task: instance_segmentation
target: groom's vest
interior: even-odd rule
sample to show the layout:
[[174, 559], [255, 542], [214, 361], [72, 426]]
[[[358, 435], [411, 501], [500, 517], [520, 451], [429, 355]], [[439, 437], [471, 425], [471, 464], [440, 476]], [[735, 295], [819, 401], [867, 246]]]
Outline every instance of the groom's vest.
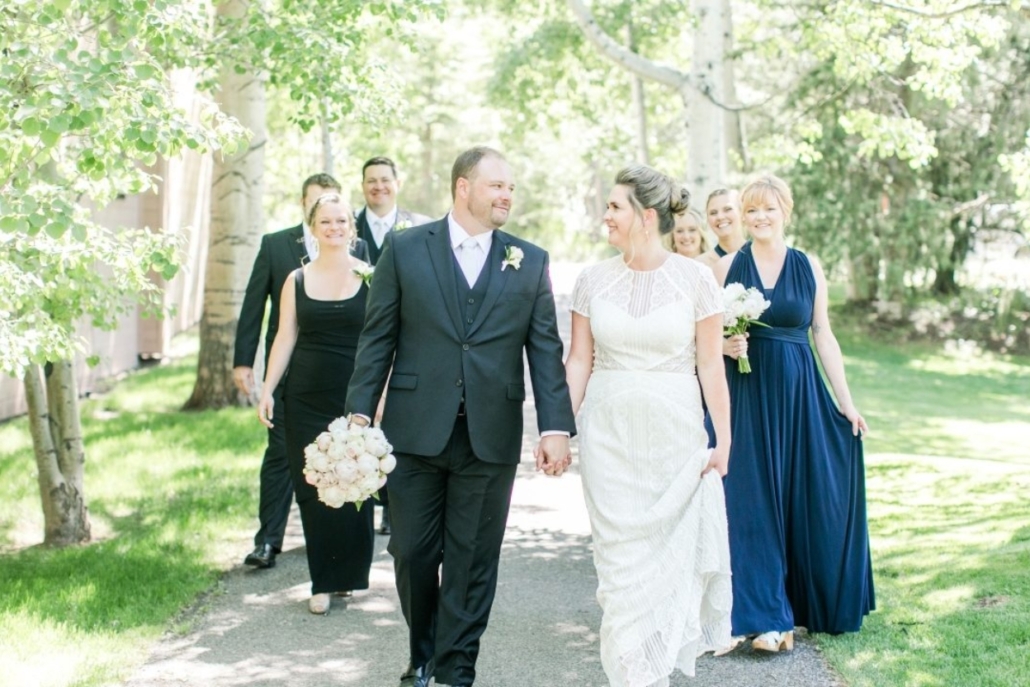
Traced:
[[475, 322], [488, 289], [492, 271], [489, 267], [490, 259], [486, 261], [474, 285], [470, 288], [460, 265], [455, 257], [454, 262], [459, 310], [462, 314], [462, 319], [466, 334]]

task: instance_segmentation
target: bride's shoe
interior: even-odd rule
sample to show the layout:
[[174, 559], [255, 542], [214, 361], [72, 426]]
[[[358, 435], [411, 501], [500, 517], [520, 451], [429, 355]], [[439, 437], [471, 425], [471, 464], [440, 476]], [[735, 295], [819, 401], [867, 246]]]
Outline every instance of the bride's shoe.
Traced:
[[713, 657], [720, 657], [729, 654], [742, 645], [746, 638], [742, 636], [734, 636], [730, 638], [730, 643], [728, 646], [718, 649], [713, 652]]
[[309, 611], [314, 614], [321, 615], [327, 615], [329, 611], [331, 603], [331, 597], [329, 593], [313, 594], [309, 600]]
[[752, 648], [756, 650], [770, 652], [774, 653], [782, 650], [787, 651], [792, 651], [794, 644], [794, 635], [793, 631], [779, 632], [772, 631], [761, 634], [752, 641]]

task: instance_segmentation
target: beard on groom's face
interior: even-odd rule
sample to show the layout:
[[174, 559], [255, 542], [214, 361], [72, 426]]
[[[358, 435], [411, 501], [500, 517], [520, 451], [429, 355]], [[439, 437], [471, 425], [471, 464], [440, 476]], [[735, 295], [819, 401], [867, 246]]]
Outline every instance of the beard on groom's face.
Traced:
[[474, 219], [484, 227], [496, 229], [504, 225], [508, 218], [512, 204], [512, 197], [515, 186], [510, 167], [504, 159], [488, 156], [480, 161], [468, 182], [467, 209]]

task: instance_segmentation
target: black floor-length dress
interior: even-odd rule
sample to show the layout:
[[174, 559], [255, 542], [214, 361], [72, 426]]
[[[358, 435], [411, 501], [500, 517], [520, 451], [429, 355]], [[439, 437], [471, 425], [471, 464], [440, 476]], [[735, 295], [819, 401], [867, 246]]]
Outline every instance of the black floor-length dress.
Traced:
[[304, 449], [336, 418], [344, 415], [347, 386], [353, 372], [357, 342], [364, 322], [367, 286], [363, 284], [355, 295], [345, 300], [325, 301], [310, 298], [305, 291], [302, 269], [295, 273], [298, 336], [289, 366], [284, 393], [287, 453], [302, 521], [313, 594], [326, 593], [368, 588], [369, 573], [374, 551], [373, 504], [366, 502], [359, 511], [352, 503], [333, 509], [318, 500], [317, 490], [303, 479]]

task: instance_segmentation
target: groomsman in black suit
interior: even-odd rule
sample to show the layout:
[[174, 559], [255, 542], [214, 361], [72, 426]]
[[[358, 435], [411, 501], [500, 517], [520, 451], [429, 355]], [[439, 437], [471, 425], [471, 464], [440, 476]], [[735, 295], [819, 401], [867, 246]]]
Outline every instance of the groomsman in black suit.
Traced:
[[[366, 205], [357, 215], [355, 224], [357, 235], [368, 244], [371, 264], [375, 265], [380, 257], [387, 232], [401, 230], [432, 221], [427, 216], [399, 208], [397, 204], [397, 196], [401, 185], [395, 164], [389, 157], [377, 156], [366, 161], [362, 168], [362, 190]], [[380, 496], [382, 515], [379, 533], [386, 535], [392, 533], [388, 491], [381, 489]]]
[[468, 687], [473, 684], [481, 634], [485, 631], [496, 588], [499, 558], [516, 470], [521, 456], [525, 390], [523, 353], [528, 360], [541, 439], [536, 452], [538, 469], [559, 476], [570, 462], [569, 437], [575, 430], [548, 270], [548, 255], [543, 249], [499, 230], [508, 218], [514, 186], [511, 169], [499, 151], [479, 146], [459, 155], [452, 169], [453, 210], [441, 220], [387, 235], [371, 286], [364, 329], [360, 338], [346, 406], [354, 423], [367, 424], [389, 379], [382, 425], [399, 463], [386, 482], [392, 503], [393, 531], [390, 543], [402, 611], [409, 627], [409, 665], [399, 681], [403, 687], [427, 687], [434, 675], [438, 686]]
[[377, 156], [366, 161], [362, 168], [362, 190], [366, 205], [356, 216], [356, 234], [368, 244], [371, 264], [375, 265], [380, 257], [386, 234], [393, 230], [401, 230], [430, 222], [431, 218], [421, 214], [399, 208], [397, 204], [397, 196], [400, 189], [400, 182], [395, 164], [389, 157]]
[[[246, 290], [236, 332], [233, 375], [237, 387], [243, 394], [252, 395], [255, 389], [254, 366], [267, 301], [271, 300], [271, 309], [265, 335], [265, 364], [279, 325], [279, 300], [284, 282], [293, 271], [309, 260], [318, 248], [306, 222], [296, 226], [267, 234], [263, 237]], [[268, 430], [268, 441], [260, 472], [259, 528], [254, 538], [255, 549], [245, 557], [245, 564], [261, 568], [274, 567], [276, 555], [280, 552], [293, 496], [293, 488], [285, 446], [285, 423], [278, 420], [273, 428]], [[316, 174], [305, 180], [302, 186], [301, 207], [306, 218], [308, 210], [322, 194], [341, 190], [339, 183], [329, 174]], [[359, 239], [351, 253], [367, 262], [369, 258], [367, 245]], [[284, 408], [281, 383], [273, 395], [276, 408]]]

